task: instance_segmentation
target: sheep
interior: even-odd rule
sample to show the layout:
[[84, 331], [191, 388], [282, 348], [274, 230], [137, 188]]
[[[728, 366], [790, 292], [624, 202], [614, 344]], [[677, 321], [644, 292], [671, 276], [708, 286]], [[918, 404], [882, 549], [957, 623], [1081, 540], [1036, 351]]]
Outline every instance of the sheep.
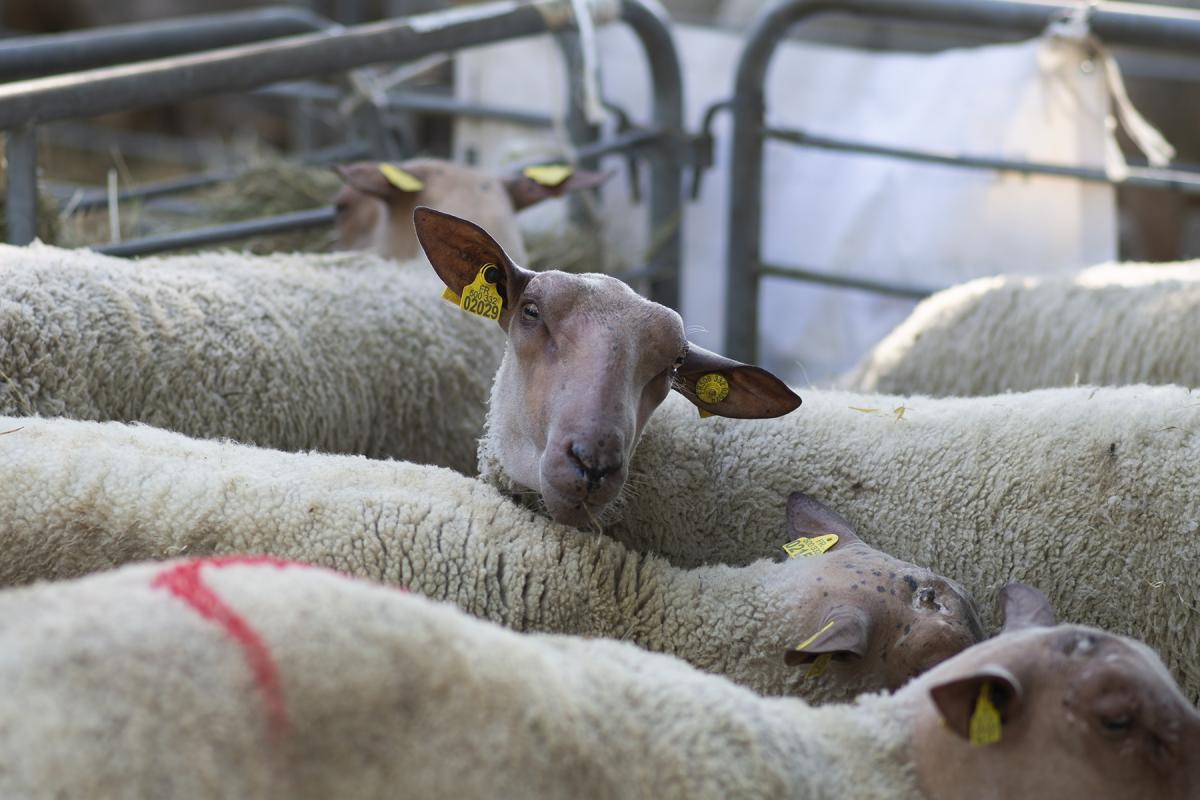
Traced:
[[[1143, 637], [1164, 652], [1190, 693], [1200, 698], [1200, 590], [1189, 588], [1188, 563], [1173, 554], [1197, 552], [1200, 498], [1188, 476], [1200, 453], [1195, 441], [1200, 402], [1184, 388], [1080, 389], [958, 401], [821, 392], [803, 413], [767, 420], [698, 419], [695, 407], [737, 417], [760, 401], [785, 414], [800, 401], [768, 373], [687, 348], [677, 316], [663, 308], [623, 299], [598, 279], [533, 274], [517, 268], [482, 230], [453, 217], [417, 209], [416, 229], [432, 265], [451, 289], [458, 292], [483, 263], [505, 265], [496, 286], [505, 303], [498, 321], [508, 334], [508, 347], [495, 381], [478, 457], [480, 478], [567, 524], [596, 526], [636, 551], [662, 555], [676, 565], [739, 564], [783, 554], [777, 524], [783, 499], [796, 486], [838, 508], [880, 549], [963, 581], [978, 596], [1020, 577], [1051, 586], [1055, 602], [1079, 621]], [[729, 397], [715, 406], [700, 400], [699, 380], [711, 373], [728, 376]], [[1140, 593], [1138, 605], [1125, 602], [1129, 588]], [[684, 395], [666, 400], [671, 384]]]
[[1008, 276], [980, 279], [937, 293], [918, 306], [908, 319], [870, 351], [843, 383], [851, 389], [884, 393], [970, 396], [1076, 385], [1175, 384], [1200, 388], [1200, 361], [1192, 349], [1200, 334], [1200, 262], [1155, 266], [1136, 264], [1095, 266], [1072, 277], [1027, 278]]
[[898, 684], [981, 638], [983, 632], [972, 600], [953, 583], [866, 547], [834, 512], [799, 494], [788, 508], [788, 526], [795, 538], [833, 531], [841, 538], [824, 554], [734, 568], [675, 569], [661, 559], [633, 553], [607, 537], [584, 536], [513, 504], [491, 486], [441, 468], [344, 456], [285, 453], [186, 437], [144, 426], [0, 416], [0, 454], [0, 587], [42, 578], [69, 577], [137, 560], [193, 555], [256, 553], [306, 561], [421, 592], [515, 629], [625, 638], [650, 649], [670, 653], [763, 692], [801, 694], [815, 700], [835, 699]]
[[680, 567], [716, 563], [740, 564], [784, 553], [774, 523], [781, 511], [781, 488], [801, 490], [838, 509], [872, 546], [962, 582], [977, 598], [1012, 579], [1046, 586], [1056, 607], [1072, 620], [1143, 639], [1162, 653], [1191, 697], [1200, 699], [1200, 586], [1192, 576], [1200, 549], [1200, 497], [1195, 468], [1200, 459], [1200, 392], [1177, 387], [1065, 388], [981, 398], [927, 398], [809, 390], [803, 411], [776, 422], [700, 420], [688, 403], [672, 398], [652, 416], [636, 452], [630, 480], [638, 487], [622, 500], [621, 516], [604, 530], [637, 551], [658, 553]]
[[1195, 799], [1200, 781], [1200, 714], [1185, 702], [1153, 653], [1137, 642], [1078, 626], [1045, 627], [1015, 613], [1006, 616], [1007, 632], [959, 655], [895, 693], [817, 708], [793, 698], [765, 698], [669, 658], [614, 641], [516, 634], [417, 596], [296, 564], [260, 559], [230, 558], [132, 566], [78, 581], [0, 592], [0, 786], [2, 796], [27, 798], [149, 796], [276, 798], [493, 797], [586, 798], [771, 798], [931, 800], [977, 796], [1056, 800], [1061, 797]]
[[335, 199], [337, 242], [339, 249], [362, 250], [405, 262], [421, 255], [412, 222], [415, 207], [427, 206], [472, 219], [489, 230], [515, 260], [525, 264], [528, 257], [515, 212], [550, 198], [598, 187], [610, 178], [612, 174], [559, 168], [541, 182], [523, 173], [500, 179], [477, 168], [437, 159], [417, 158], [394, 164], [359, 162], [334, 168], [345, 184]]
[[792, 412], [801, 399], [770, 372], [711, 353], [687, 343], [681, 318], [675, 311], [642, 298], [617, 279], [603, 275], [527, 271], [513, 262], [501, 245], [477, 224], [421, 206], [414, 211], [415, 232], [433, 268], [446, 285], [449, 295], [498, 323], [497, 341], [505, 334], [505, 352], [495, 378], [478, 458], [481, 476], [516, 497], [531, 493], [555, 521], [582, 526], [611, 514], [610, 505], [625, 489], [629, 461], [646, 421], [673, 388], [705, 413], [738, 418], [772, 418]]
[[365, 254], [249, 256], [235, 253], [209, 253], [129, 262], [92, 253], [34, 245], [26, 248], [0, 247], [0, 413], [58, 415], [97, 420], [138, 420], [196, 436], [225, 437], [288, 450], [314, 449], [427, 462], [474, 474], [476, 439], [481, 431], [491, 383], [503, 349], [486, 324], [440, 299], [442, 287], [424, 262], [410, 270]]

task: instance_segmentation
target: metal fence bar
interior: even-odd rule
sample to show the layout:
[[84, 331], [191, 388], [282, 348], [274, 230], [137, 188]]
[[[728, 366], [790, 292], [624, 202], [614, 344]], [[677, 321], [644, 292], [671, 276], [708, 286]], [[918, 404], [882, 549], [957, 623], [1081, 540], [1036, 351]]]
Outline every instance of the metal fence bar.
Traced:
[[[471, 103], [445, 95], [415, 92], [390, 92], [379, 106], [384, 109], [392, 110], [415, 111], [432, 114], [501, 120], [536, 127], [552, 127], [553, 121], [549, 115], [517, 109]], [[309, 81], [281, 83], [255, 90], [254, 94], [291, 99], [313, 100], [318, 102], [335, 103], [343, 99], [345, 95], [338, 88]]]
[[20, 245], [29, 244], [36, 236], [37, 178], [37, 128], [31, 124], [7, 131], [6, 143], [6, 217], [8, 241]]
[[76, 71], [114, 64], [145, 60], [333, 28], [333, 23], [306, 9], [280, 6], [231, 13], [199, 15], [126, 25], [118, 25], [57, 34], [14, 37], [0, 43], [0, 81]]
[[174, 250], [302, 229], [332, 224], [336, 211], [330, 206], [252, 220], [172, 232], [164, 235], [93, 247], [95, 251], [116, 256], [138, 256], [169, 250]]
[[620, 17], [636, 34], [648, 58], [653, 90], [653, 110], [652, 127], [661, 132], [658, 145], [650, 162], [650, 234], [655, 246], [645, 267], [648, 274], [655, 275], [649, 281], [649, 298], [675, 309], [680, 307], [680, 280], [683, 156], [685, 148], [681, 66], [666, 14], [655, 0], [623, 0]]
[[[765, 109], [764, 84], [766, 71], [777, 45], [794, 26], [817, 15], [834, 12], [876, 20], [969, 26], [991, 33], [999, 30], [1036, 36], [1064, 11], [1064, 4], [1037, 0], [792, 0], [780, 0], [761, 11], [749, 30], [736, 70], [731, 153], [730, 200], [728, 223], [725, 353], [744, 361], [754, 361], [757, 352], [758, 300], [761, 265], [762, 164]], [[1112, 1], [1090, 9], [1091, 30], [1105, 43], [1193, 53], [1200, 47], [1200, 14], [1182, 9], [1140, 6]]]
[[818, 135], [799, 130], [768, 127], [763, 131], [764, 136], [802, 146], [956, 167], [981, 169], [1030, 175], [1041, 175], [1108, 184], [1177, 190], [1186, 194], [1200, 194], [1200, 172], [1129, 167], [1126, 177], [1114, 178], [1101, 168], [1072, 166], [968, 155], [953, 155], [915, 149], [893, 147]]
[[758, 270], [758, 274], [794, 279], [829, 286], [861, 290], [879, 294], [911, 299], [922, 299], [939, 290], [914, 285], [868, 278], [862, 278], [793, 266], [762, 264]]
[[502, 1], [347, 28], [335, 33], [317, 33], [205, 52], [0, 85], [0, 128], [6, 129], [19, 124], [98, 115], [184, 101], [210, 95], [242, 92], [281, 81], [347, 70], [377, 62], [413, 60], [429, 54], [557, 30], [570, 24], [564, 0], [537, 0], [524, 4]]
[[[118, 192], [118, 201], [140, 200], [193, 191], [238, 178], [250, 170], [242, 168], [191, 174], [133, 185]], [[305, 164], [313, 166], [367, 157], [367, 152], [361, 144], [351, 143], [309, 152], [300, 160]], [[81, 189], [81, 194], [73, 203], [73, 210], [88, 210], [106, 205], [109, 200], [107, 191], [103, 188]], [[54, 189], [56, 195], [70, 200], [75, 189], [60, 185]]]

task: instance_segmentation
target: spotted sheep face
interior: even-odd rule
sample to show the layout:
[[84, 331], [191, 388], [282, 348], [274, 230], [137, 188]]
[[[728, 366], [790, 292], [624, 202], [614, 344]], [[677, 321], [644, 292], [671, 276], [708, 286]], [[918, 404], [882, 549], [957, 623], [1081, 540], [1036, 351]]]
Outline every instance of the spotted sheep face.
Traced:
[[856, 686], [861, 690], [894, 689], [983, 639], [983, 630], [973, 599], [963, 587], [928, 570], [892, 558], [864, 544], [846, 520], [811, 497], [798, 492], [788, 497], [788, 538], [838, 537], [836, 543], [823, 555], [795, 558], [788, 566], [799, 571], [793, 578], [815, 633], [787, 650], [784, 663], [816, 673], [828, 673], [828, 680]]
[[947, 800], [971, 793], [971, 787], [987, 787], [988, 796], [1035, 798], [1154, 798], [1158, 800], [1195, 800], [1200, 797], [1200, 714], [1182, 693], [1156, 654], [1140, 642], [1096, 629], [1070, 625], [1055, 626], [1045, 596], [1030, 587], [1012, 583], [1001, 593], [1006, 623], [1000, 636], [971, 648], [908, 685], [901, 693], [917, 710], [918, 720], [912, 743], [919, 779], [930, 800]]
[[562, 523], [585, 526], [599, 518], [625, 487], [628, 465], [646, 421], [671, 389], [677, 390], [708, 414], [745, 418], [781, 416], [795, 409], [801, 400], [769, 372], [710, 353], [687, 342], [679, 314], [641, 297], [620, 281], [609, 276], [551, 271], [536, 273], [517, 266], [489, 234], [471, 222], [426, 208], [417, 208], [414, 217], [417, 234], [435, 271], [457, 297], [466, 290], [494, 292], [498, 306], [497, 322], [508, 339], [505, 355], [494, 384], [487, 425], [503, 468], [514, 481], [537, 492], [551, 517]]

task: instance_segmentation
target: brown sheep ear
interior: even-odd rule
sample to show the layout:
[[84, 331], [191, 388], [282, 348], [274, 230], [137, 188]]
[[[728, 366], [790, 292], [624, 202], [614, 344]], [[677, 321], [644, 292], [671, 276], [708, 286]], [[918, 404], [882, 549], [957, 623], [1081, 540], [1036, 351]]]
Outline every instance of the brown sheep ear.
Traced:
[[997, 665], [988, 665], [970, 674], [940, 684], [930, 689], [931, 698], [946, 727], [964, 739], [971, 739], [971, 720], [976, 713], [982, 696], [986, 695], [987, 703], [998, 712], [1001, 728], [1016, 719], [1022, 711], [1023, 690], [1020, 682], [1010, 671]]
[[1041, 626], [1055, 626], [1054, 614], [1048, 599], [1044, 593], [1034, 587], [1018, 582], [1011, 582], [1001, 589], [999, 598], [1003, 614], [1002, 633], [1018, 630], [1028, 627]]
[[789, 538], [814, 537], [832, 533], [839, 536], [834, 548], [862, 541], [847, 521], [838, 514], [809, 495], [799, 492], [794, 492], [789, 495], [787, 502], [787, 521]]
[[[616, 173], [581, 170], [576, 170], [569, 167], [556, 165], [552, 167], [532, 168], [528, 169], [522, 174], [505, 178], [503, 182], [516, 211], [534, 205], [547, 199], [599, 187], [611, 178]], [[536, 170], [546, 170], [550, 173], [548, 177]]]
[[867, 652], [869, 644], [870, 618], [866, 610], [852, 606], [838, 606], [827, 612], [814, 634], [785, 653], [785, 663], [790, 666], [800, 666], [810, 664], [823, 654], [863, 657]]
[[502, 248], [483, 228], [467, 220], [420, 205], [414, 211], [414, 224], [418, 239], [436, 273], [455, 295], [461, 295], [465, 287], [475, 281], [481, 271], [490, 265], [496, 271], [488, 277], [488, 282], [495, 284], [501, 299], [502, 308], [498, 322], [505, 328], [525, 287], [534, 274], [515, 265]]
[[801, 404], [801, 399], [778, 378], [766, 370], [729, 359], [689, 343], [683, 364], [679, 367], [674, 388], [686, 397], [703, 412], [707, 414], [733, 418], [770, 418], [782, 416], [792, 411]]
[[335, 165], [332, 169], [341, 179], [345, 185], [388, 203], [393, 203], [404, 198], [411, 199], [424, 188], [423, 181], [399, 165], [370, 162], [357, 162], [349, 165]]

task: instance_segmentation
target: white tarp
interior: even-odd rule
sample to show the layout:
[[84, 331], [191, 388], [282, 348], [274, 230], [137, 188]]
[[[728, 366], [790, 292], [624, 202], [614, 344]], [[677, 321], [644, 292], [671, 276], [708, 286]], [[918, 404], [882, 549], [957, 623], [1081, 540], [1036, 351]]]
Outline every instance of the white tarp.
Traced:
[[[1036, 178], [855, 156], [769, 142], [764, 167], [763, 258], [774, 263], [937, 286], [1000, 272], [1043, 274], [1067, 272], [1116, 257], [1115, 202], [1110, 187], [1047, 177]], [[1103, 167], [1108, 139], [1108, 98], [1103, 67], [1088, 60], [1084, 48], [1075, 42], [1046, 38], [1026, 42], [949, 51], [931, 55], [869, 53], [787, 42], [778, 49], [766, 81], [770, 124], [893, 146]], [[911, 302], [769, 278], [762, 283], [759, 361], [795, 383], [819, 382], [844, 369], [907, 314]], [[720, 349], [727, 221], [729, 118], [722, 113], [717, 128], [717, 167], [705, 175], [702, 200], [687, 207], [684, 224], [683, 314], [694, 342]], [[465, 51], [458, 57], [458, 94], [462, 98], [560, 114], [566, 91], [563, 67], [554, 41], [544, 37]], [[740, 41], [734, 34], [680, 25], [676, 30], [683, 69], [688, 126], [695, 130], [708, 104], [730, 96]], [[631, 33], [617, 25], [598, 32], [604, 95], [641, 120], [648, 120], [649, 100], [644, 57]], [[554, 135], [493, 122], [462, 121], [456, 129], [456, 156], [473, 153], [484, 164], [500, 165], [546, 153]], [[630, 209], [627, 188], [616, 184], [605, 191], [606, 237], [614, 251], [635, 262], [647, 240], [642, 209]], [[552, 224], [559, 209], [543, 209], [539, 224]]]

